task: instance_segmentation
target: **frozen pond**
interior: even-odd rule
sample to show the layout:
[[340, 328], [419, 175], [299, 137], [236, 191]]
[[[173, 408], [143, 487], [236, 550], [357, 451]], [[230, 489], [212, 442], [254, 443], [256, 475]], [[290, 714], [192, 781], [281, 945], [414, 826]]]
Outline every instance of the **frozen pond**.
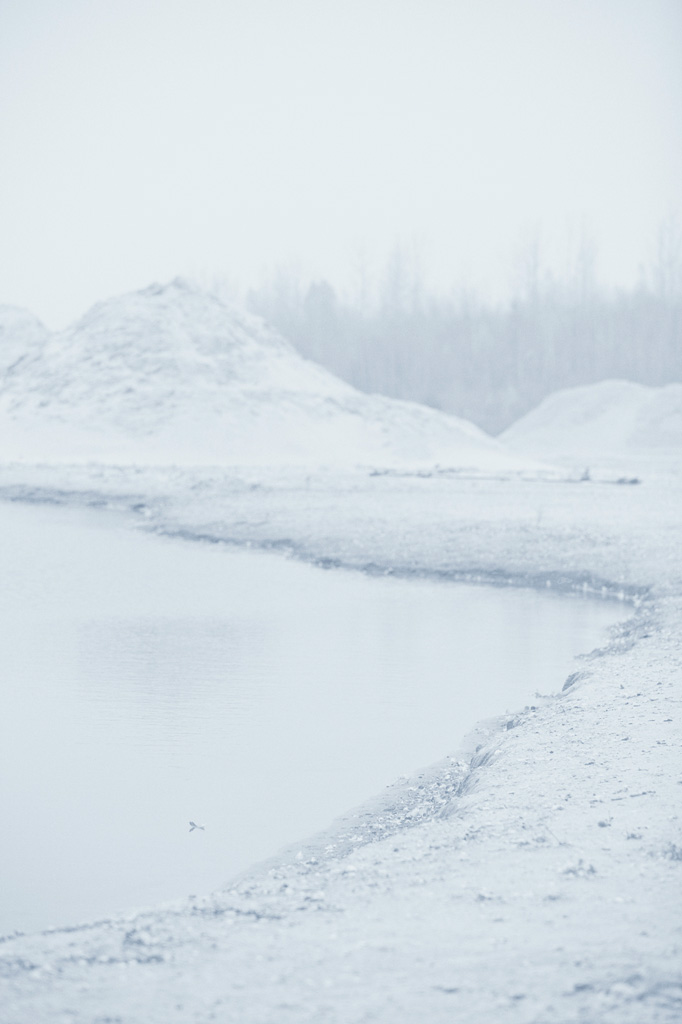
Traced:
[[[625, 614], [617, 605], [531, 592], [371, 577], [357, 573], [319, 570], [282, 557], [164, 539], [132, 530], [112, 516], [0, 503], [0, 612], [3, 638], [0, 650], [0, 816], [2, 820], [0, 933], [68, 924], [219, 887], [238, 871], [317, 830], [395, 780], [447, 755], [477, 720], [531, 703], [535, 693], [560, 689], [575, 656], [603, 641], [605, 628]], [[207, 825], [205, 831], [188, 832], [188, 819]]]

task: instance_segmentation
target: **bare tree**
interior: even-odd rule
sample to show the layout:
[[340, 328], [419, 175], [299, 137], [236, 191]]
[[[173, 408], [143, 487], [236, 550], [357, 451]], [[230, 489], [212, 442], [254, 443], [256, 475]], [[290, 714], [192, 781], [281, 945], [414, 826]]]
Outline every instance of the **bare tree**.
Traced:
[[675, 213], [671, 213], [660, 225], [657, 236], [656, 255], [654, 266], [654, 276], [655, 288], [662, 299], [669, 300], [679, 297], [682, 291], [682, 232], [679, 219]]
[[596, 273], [596, 246], [592, 237], [584, 231], [562, 281], [553, 276], [544, 264], [539, 234], [532, 236], [519, 255], [515, 265], [517, 291], [506, 307], [480, 302], [469, 292], [453, 290], [449, 297], [429, 295], [423, 287], [416, 252], [397, 245], [388, 258], [376, 303], [367, 302], [368, 282], [366, 275], [350, 300], [340, 297], [328, 282], [319, 280], [304, 288], [298, 275], [287, 269], [249, 295], [250, 306], [273, 322], [304, 353], [361, 389], [416, 400], [470, 419], [496, 434], [554, 390], [619, 377], [655, 385], [682, 379], [682, 239], [677, 221], [671, 218], [661, 229], [656, 259], [649, 273], [635, 289], [609, 293], [599, 286]]

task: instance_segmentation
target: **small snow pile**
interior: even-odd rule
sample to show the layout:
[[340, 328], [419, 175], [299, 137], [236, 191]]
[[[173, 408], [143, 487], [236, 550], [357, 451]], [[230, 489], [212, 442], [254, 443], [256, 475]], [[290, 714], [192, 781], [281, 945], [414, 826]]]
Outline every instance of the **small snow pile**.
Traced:
[[433, 464], [490, 469], [521, 468], [524, 463], [471, 423], [413, 403], [363, 394], [297, 354], [291, 345], [260, 320], [179, 279], [166, 286], [155, 286], [97, 304], [71, 328], [45, 337], [41, 346], [28, 342], [28, 313], [19, 318], [13, 352], [24, 347], [24, 358], [8, 361], [0, 377], [0, 457], [3, 461], [168, 464], [354, 464], [377, 465]]
[[650, 387], [623, 380], [607, 380], [597, 384], [557, 391], [505, 431], [500, 439], [515, 450], [530, 453], [537, 457], [556, 459], [579, 459], [583, 461], [622, 461], [666, 458], [682, 461], [682, 384], [673, 383], [663, 387]]

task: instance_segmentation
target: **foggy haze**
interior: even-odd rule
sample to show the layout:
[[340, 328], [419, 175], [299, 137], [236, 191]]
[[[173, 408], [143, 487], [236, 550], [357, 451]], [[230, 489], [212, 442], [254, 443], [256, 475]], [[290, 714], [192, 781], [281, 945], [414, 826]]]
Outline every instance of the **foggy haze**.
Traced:
[[304, 279], [328, 278], [336, 288], [353, 292], [365, 270], [376, 274], [397, 241], [417, 252], [423, 277], [432, 289], [472, 286], [491, 298], [505, 298], [517, 285], [518, 253], [534, 237], [542, 240], [544, 258], [555, 273], [563, 274], [584, 237], [595, 240], [598, 272], [606, 284], [631, 287], [654, 250], [657, 227], [678, 206], [682, 170], [682, 8], [673, 0], [574, 2], [555, 0], [395, 3], [378, 0], [340, 5], [310, 0], [233, 2], [37, 0], [5, 0], [0, 11], [0, 209], [2, 302], [28, 307], [52, 327], [64, 326], [101, 298], [181, 274], [225, 278], [245, 289], [259, 284], [280, 264], [297, 266]]

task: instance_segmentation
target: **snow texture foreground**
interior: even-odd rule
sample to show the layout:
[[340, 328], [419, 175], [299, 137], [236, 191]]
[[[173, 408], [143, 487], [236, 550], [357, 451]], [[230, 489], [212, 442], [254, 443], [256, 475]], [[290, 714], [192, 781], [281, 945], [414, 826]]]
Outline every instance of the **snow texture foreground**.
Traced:
[[300, 846], [241, 878], [223, 892], [72, 929], [5, 938], [0, 947], [2, 1021], [13, 1024], [69, 1021], [132, 1024], [223, 1021], [232, 1024], [400, 1024], [460, 1022], [657, 1024], [682, 1020], [682, 862], [680, 724], [682, 665], [681, 478], [653, 477], [635, 486], [593, 481], [464, 478], [456, 473], [279, 474], [255, 471], [5, 468], [0, 473], [2, 497], [104, 505], [136, 512], [143, 528], [218, 541], [276, 548], [321, 564], [610, 594], [631, 601], [622, 626], [605, 649], [588, 655], [559, 695], [545, 697], [480, 734], [467, 755], [454, 735], [452, 756]]

